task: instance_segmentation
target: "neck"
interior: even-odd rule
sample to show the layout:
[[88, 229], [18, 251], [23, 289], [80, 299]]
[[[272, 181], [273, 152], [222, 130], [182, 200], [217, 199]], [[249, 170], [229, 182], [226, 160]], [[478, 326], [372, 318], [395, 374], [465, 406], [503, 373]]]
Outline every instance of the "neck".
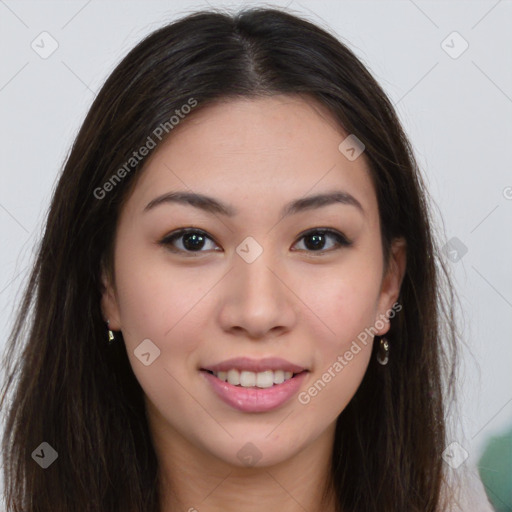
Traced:
[[335, 512], [336, 508], [330, 469], [334, 426], [322, 434], [318, 439], [288, 460], [266, 467], [238, 467], [225, 462], [191, 444], [176, 432], [171, 436], [153, 436], [159, 464], [161, 512], [259, 512], [263, 510], [285, 512]]

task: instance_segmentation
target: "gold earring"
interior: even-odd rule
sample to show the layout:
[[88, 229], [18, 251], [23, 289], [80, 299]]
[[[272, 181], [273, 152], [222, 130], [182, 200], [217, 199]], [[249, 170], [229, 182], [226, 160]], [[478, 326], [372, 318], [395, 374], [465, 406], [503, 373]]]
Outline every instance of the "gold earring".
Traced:
[[389, 344], [388, 340], [384, 337], [380, 337], [380, 344], [379, 349], [377, 353], [377, 360], [379, 364], [383, 365], [387, 365], [387, 364], [389, 360]]
[[[114, 343], [115, 339], [115, 336], [112, 330], [108, 329], [108, 345], [110, 346]], [[107, 320], [106, 323], [107, 323], [107, 327], [109, 327], [109, 320]]]

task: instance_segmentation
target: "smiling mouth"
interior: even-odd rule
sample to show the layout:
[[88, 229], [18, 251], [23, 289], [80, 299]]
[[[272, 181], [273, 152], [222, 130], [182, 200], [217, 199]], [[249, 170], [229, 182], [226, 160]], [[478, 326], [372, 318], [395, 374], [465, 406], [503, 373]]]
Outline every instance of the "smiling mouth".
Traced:
[[227, 371], [213, 371], [204, 369], [202, 370], [216, 377], [220, 380], [241, 388], [258, 388], [262, 389], [269, 388], [280, 385], [289, 380], [306, 371], [294, 373], [290, 371], [278, 370], [267, 370], [259, 372], [255, 372], [243, 370], [231, 369]]

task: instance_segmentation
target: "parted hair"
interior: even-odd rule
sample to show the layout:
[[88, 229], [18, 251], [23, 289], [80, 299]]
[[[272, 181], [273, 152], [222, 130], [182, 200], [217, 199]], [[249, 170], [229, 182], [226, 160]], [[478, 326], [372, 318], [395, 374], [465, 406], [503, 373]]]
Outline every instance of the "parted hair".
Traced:
[[[442, 509], [443, 460], [446, 432], [445, 411], [453, 389], [457, 337], [453, 311], [453, 285], [438, 252], [430, 200], [410, 144], [390, 100], [359, 58], [339, 38], [304, 17], [276, 8], [252, 8], [233, 13], [217, 10], [193, 12], [156, 30], [139, 42], [117, 65], [97, 94], [75, 139], [56, 184], [43, 233], [5, 351], [1, 407], [6, 419], [1, 449], [7, 512], [160, 512], [157, 460], [148, 428], [142, 390], [131, 369], [122, 338], [110, 348], [106, 342], [106, 326], [100, 310], [102, 265], [113, 273], [113, 243], [120, 211], [147, 159], [143, 158], [102, 199], [95, 194], [147, 139], [151, 133], [192, 97], [198, 102], [190, 115], [215, 101], [296, 93], [324, 105], [345, 132], [362, 140], [378, 202], [384, 260], [387, 266], [392, 240], [403, 236], [407, 245], [407, 265], [399, 296], [401, 311], [389, 322], [390, 362], [384, 367], [372, 358], [359, 389], [338, 418], [332, 456], [332, 476], [338, 508], [344, 512], [437, 512]], [[31, 457], [32, 453], [44, 440], [58, 452], [58, 459], [44, 470]]]

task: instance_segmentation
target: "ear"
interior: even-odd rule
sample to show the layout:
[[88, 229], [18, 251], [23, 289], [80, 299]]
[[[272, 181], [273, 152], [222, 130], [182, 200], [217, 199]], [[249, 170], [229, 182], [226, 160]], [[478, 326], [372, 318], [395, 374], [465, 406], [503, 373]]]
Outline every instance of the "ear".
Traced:
[[103, 285], [101, 300], [101, 308], [104, 319], [109, 321], [109, 328], [112, 330], [119, 331], [121, 330], [121, 326], [118, 303], [115, 288], [107, 271], [106, 271], [102, 265], [101, 277], [102, 287]]
[[390, 325], [386, 315], [398, 299], [402, 283], [406, 268], [406, 241], [402, 238], [397, 238], [392, 241], [388, 266], [386, 273], [383, 278], [379, 295], [376, 322], [379, 320], [384, 320], [384, 328], [377, 330], [376, 334], [381, 336], [388, 332]]

